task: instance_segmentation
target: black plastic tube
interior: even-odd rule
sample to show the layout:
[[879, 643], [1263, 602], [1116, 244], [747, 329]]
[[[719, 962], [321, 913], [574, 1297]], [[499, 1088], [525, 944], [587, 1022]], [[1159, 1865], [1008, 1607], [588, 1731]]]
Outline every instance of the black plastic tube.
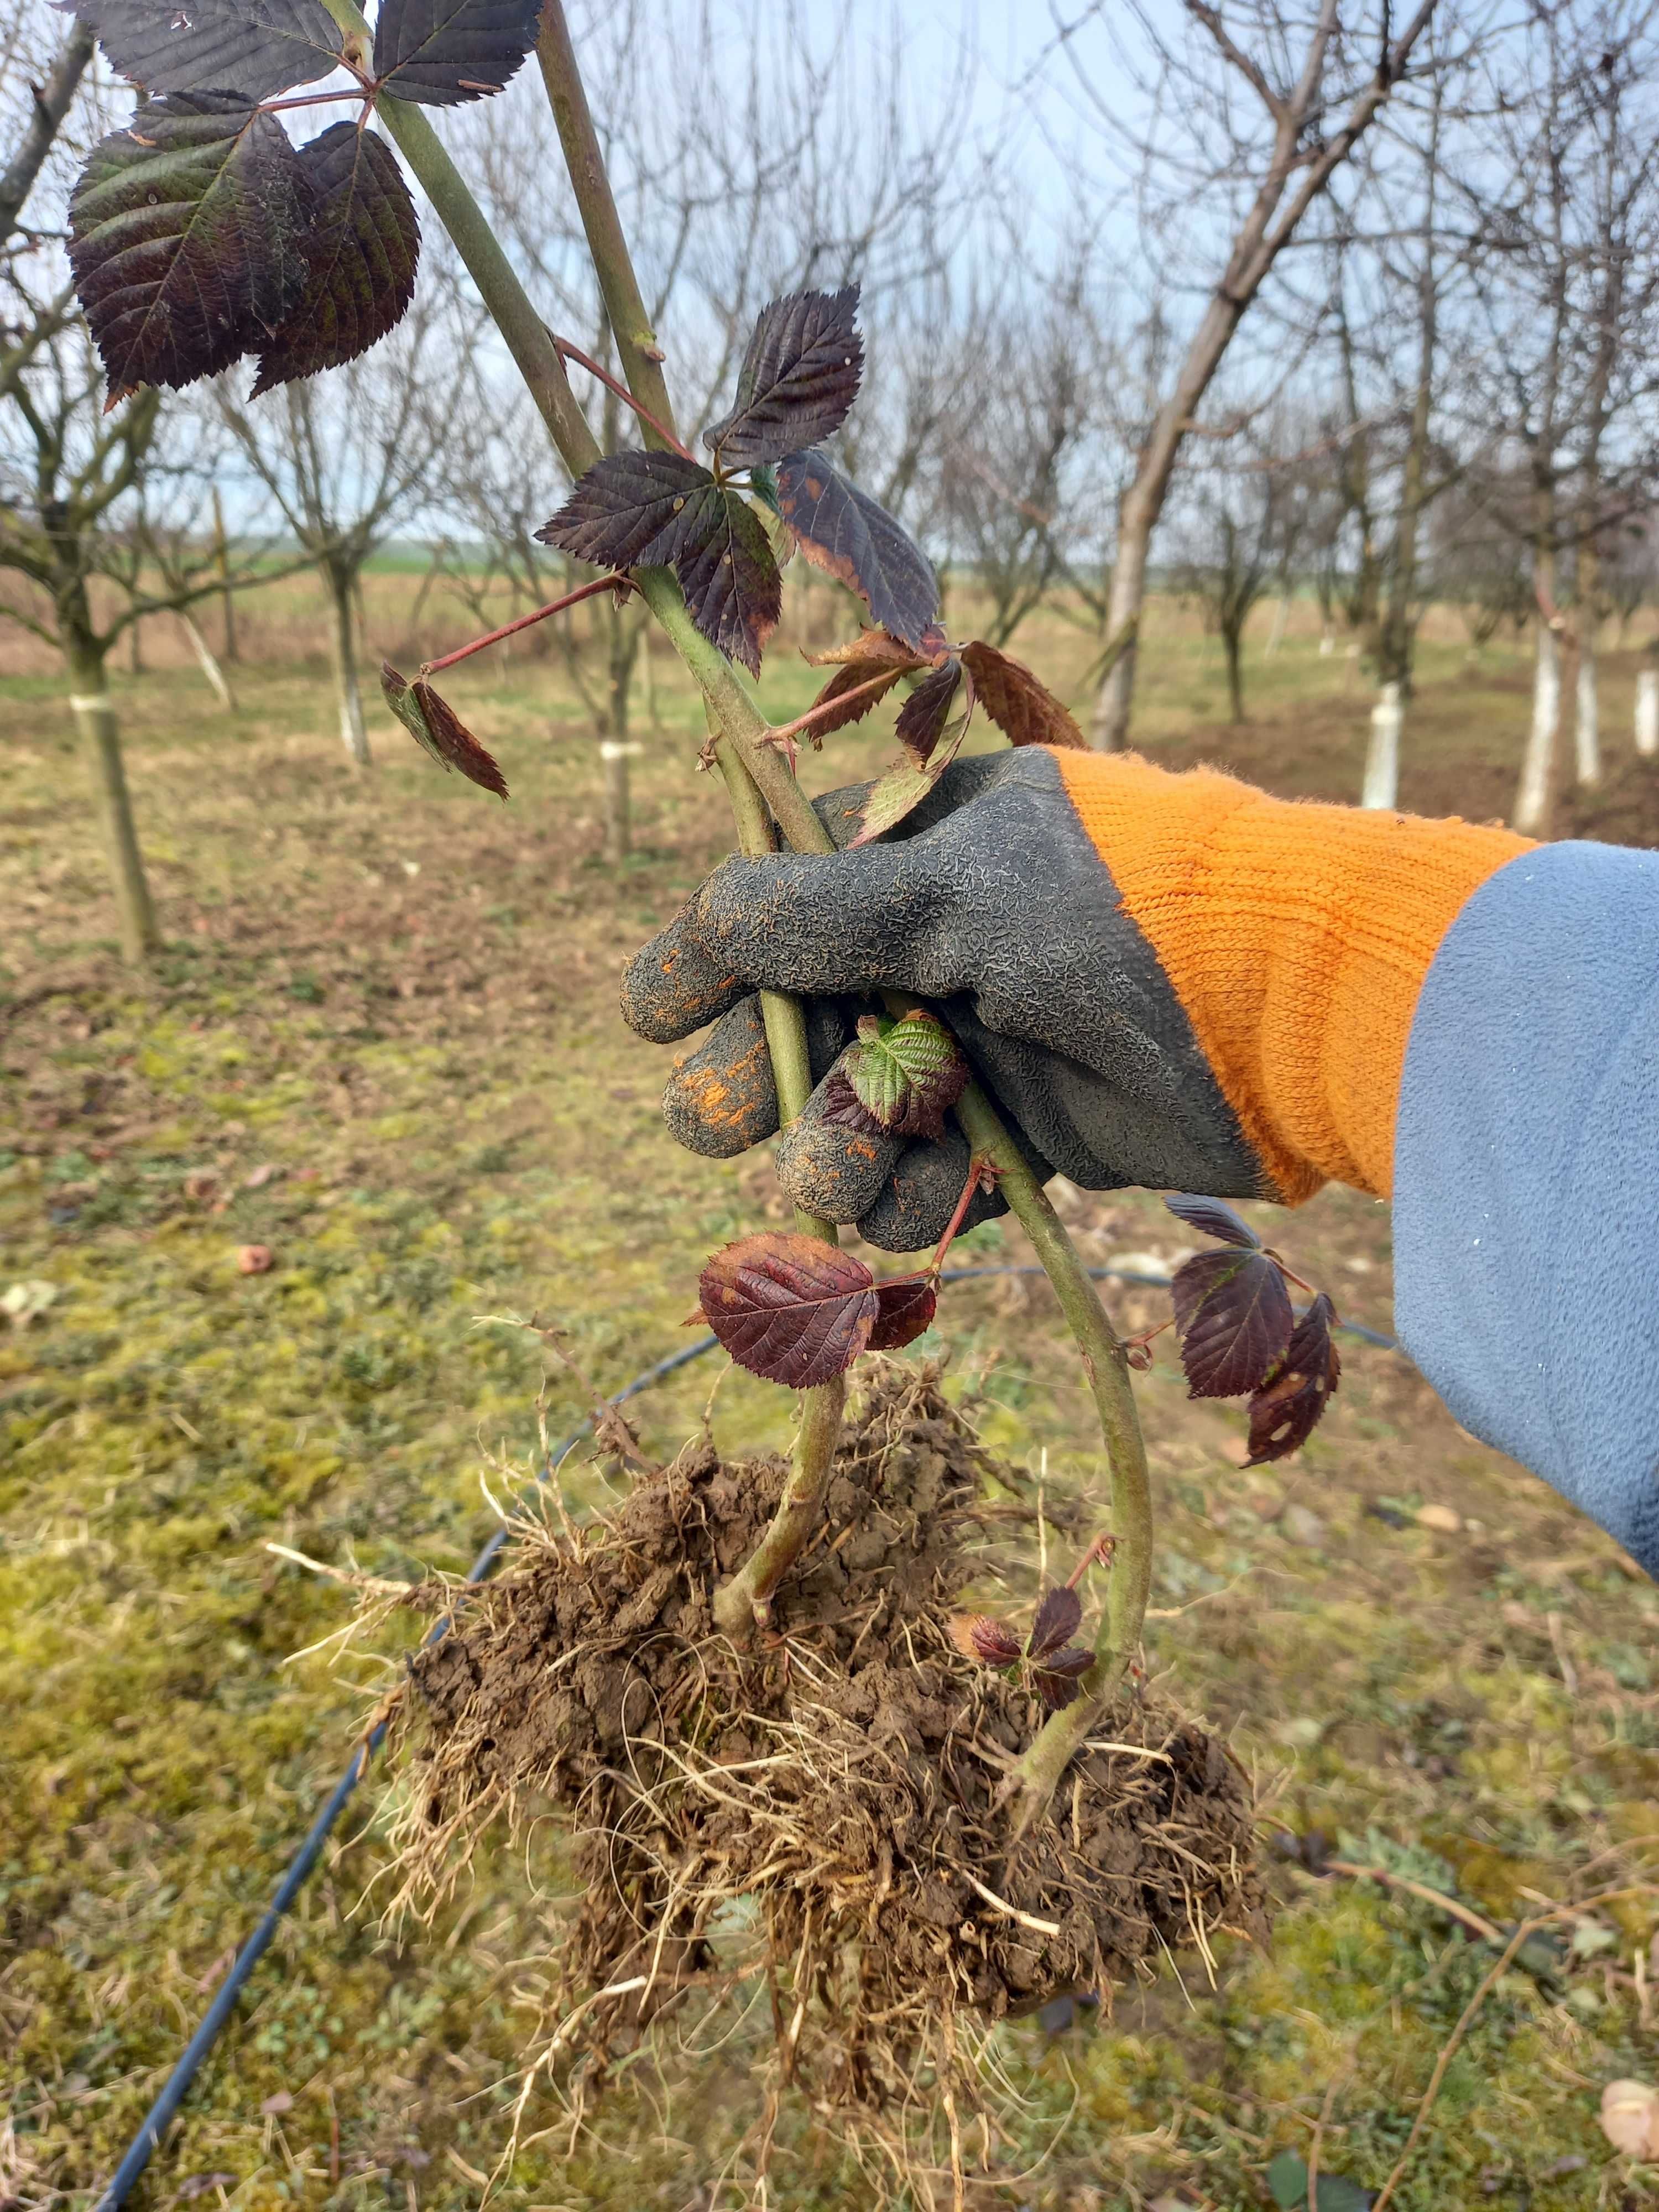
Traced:
[[[93, 2212], [117, 2212], [147, 2166], [290, 1905], [320, 1857], [327, 1838], [386, 1732], [384, 1721], [360, 1744], [293, 1858], [261, 1919], [241, 1948], [162, 2089], [152, 2105]], [[644, 1371], [607, 1402], [619, 1406], [715, 1347], [718, 1339], [708, 1334]], [[945, 1269], [940, 1278], [944, 1284], [994, 1277], [1042, 1275], [1041, 1267], [1006, 1265]], [[488, 1578], [510, 1534], [505, 1523], [491, 1537], [469, 1570], [466, 1583], [475, 1584]], [[1109, 1267], [1089, 1268], [1091, 1277], [1157, 1288], [1169, 1288], [1169, 1277]], [[594, 1425], [591, 1418], [554, 1447], [536, 1480], [545, 1480]], [[1342, 1330], [1382, 1349], [1397, 1350], [1395, 1340], [1357, 1324], [1339, 1323]], [[428, 1646], [447, 1632], [452, 1618], [446, 1614], [435, 1623], [422, 1644]]]

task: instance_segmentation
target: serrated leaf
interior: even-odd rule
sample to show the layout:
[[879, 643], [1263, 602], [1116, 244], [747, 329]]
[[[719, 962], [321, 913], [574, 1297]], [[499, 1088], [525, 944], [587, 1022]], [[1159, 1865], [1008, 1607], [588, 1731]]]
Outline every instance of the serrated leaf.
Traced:
[[619, 453], [602, 459], [579, 480], [565, 505], [534, 534], [537, 539], [596, 565], [622, 568], [668, 563], [673, 553], [659, 549], [658, 541], [677, 523], [689, 501], [714, 485], [711, 472], [678, 453], [654, 451]]
[[758, 675], [763, 651], [781, 615], [781, 583], [761, 520], [737, 492], [713, 484], [690, 499], [683, 514], [662, 534], [661, 544], [676, 543], [672, 557], [683, 594], [697, 628], [722, 652]]
[[849, 1128], [867, 1135], [884, 1135], [882, 1122], [862, 1103], [843, 1069], [837, 1065], [825, 1079], [817, 1110], [819, 1119], [830, 1125]]
[[498, 763], [466, 728], [449, 704], [422, 678], [411, 684], [394, 668], [384, 662], [381, 670], [381, 688], [389, 708], [423, 748], [447, 769], [456, 769], [477, 786], [506, 800], [509, 792]]
[[1024, 1651], [1020, 1639], [1008, 1624], [989, 1616], [958, 1614], [951, 1616], [947, 1626], [952, 1642], [964, 1656], [992, 1667], [1006, 1667], [1018, 1663]]
[[1340, 1379], [1340, 1359], [1332, 1334], [1337, 1317], [1330, 1298], [1322, 1291], [1294, 1326], [1282, 1364], [1250, 1400], [1248, 1467], [1267, 1464], [1292, 1454], [1304, 1444], [1321, 1418]]
[[796, 1232], [769, 1231], [739, 1240], [714, 1255], [702, 1270], [699, 1285], [701, 1309], [711, 1328], [732, 1358], [757, 1375], [799, 1389], [812, 1387], [844, 1370], [866, 1346], [880, 1307], [872, 1272], [854, 1257], [817, 1239]]
[[261, 354], [252, 398], [284, 382], [342, 365], [359, 356], [391, 331], [406, 311], [414, 290], [420, 242], [418, 216], [399, 164], [386, 141], [352, 121], [341, 121], [298, 150], [315, 197], [316, 214], [307, 242], [309, 273], [299, 301]]
[[926, 766], [949, 724], [951, 708], [963, 681], [963, 664], [952, 655], [915, 685], [897, 717], [895, 732], [918, 768]]
[[817, 741], [864, 719], [900, 680], [902, 672], [867, 662], [854, 661], [836, 670], [814, 700], [811, 711], [832, 708], [849, 693], [859, 694], [865, 684], [874, 684], [880, 679], [879, 687], [863, 692], [813, 724], [811, 734]]
[[840, 1067], [858, 1102], [888, 1133], [938, 1138], [943, 1133], [944, 1115], [960, 1096], [968, 1081], [969, 1067], [947, 1030], [932, 1016], [918, 1009], [896, 1022], [870, 1015], [859, 1021], [859, 1040], [843, 1054]]
[[1051, 1711], [1062, 1709], [1073, 1703], [1080, 1693], [1080, 1678], [1094, 1662], [1094, 1652], [1079, 1646], [1055, 1653], [1029, 1670], [1031, 1686]]
[[878, 627], [863, 629], [854, 639], [840, 642], [814, 653], [802, 654], [809, 665], [818, 666], [868, 664], [872, 673], [877, 667], [890, 667], [898, 674], [919, 672], [934, 665], [939, 655], [922, 648], [914, 648]]
[[1261, 1249], [1261, 1238], [1234, 1210], [1216, 1198], [1182, 1194], [1165, 1196], [1165, 1208], [1188, 1226], [1230, 1245], [1247, 1249]]
[[326, 76], [338, 64], [344, 36], [319, 0], [75, 0], [59, 11], [75, 15], [99, 40], [111, 64], [154, 99], [162, 94], [209, 89], [240, 94], [250, 104]]
[[850, 842], [848, 850], [866, 844], [897, 825], [930, 793], [959, 750], [974, 712], [975, 700], [971, 678], [964, 676], [962, 686], [963, 703], [923, 763], [918, 765], [913, 756], [902, 760], [873, 786], [865, 803], [858, 834]]
[[1200, 1252], [1177, 1268], [1170, 1284], [1182, 1359], [1192, 1397], [1237, 1395], [1257, 1390], [1286, 1352], [1294, 1321], [1288, 1291], [1277, 1263], [1259, 1250], [1220, 1249]]
[[980, 702], [991, 719], [1002, 729], [1013, 745], [1038, 744], [1086, 750], [1086, 740], [1073, 717], [1026, 666], [981, 640], [963, 646], [960, 656], [971, 674]]
[[127, 126], [94, 146], [71, 198], [70, 258], [79, 298], [107, 374], [110, 405], [143, 384], [178, 388], [226, 368], [280, 327], [303, 289], [309, 269], [306, 246], [314, 207], [313, 192], [294, 148], [276, 120], [231, 94], [192, 91], [142, 105]]
[[921, 1336], [933, 1324], [937, 1307], [937, 1286], [926, 1276], [878, 1279], [876, 1287], [879, 1308], [866, 1347], [876, 1352], [898, 1350]]
[[830, 435], [842, 423], [857, 395], [863, 368], [863, 346], [855, 324], [860, 289], [855, 284], [835, 293], [806, 290], [775, 300], [760, 312], [739, 373], [736, 402], [730, 412], [705, 434], [705, 441], [724, 470], [776, 462]]
[[924, 554], [892, 516], [847, 479], [823, 452], [814, 449], [790, 453], [779, 463], [777, 476], [779, 507], [809, 561], [857, 592], [879, 626], [911, 647], [919, 647], [934, 623], [939, 605], [938, 580]]
[[375, 31], [373, 66], [385, 89], [400, 100], [439, 106], [459, 104], [496, 93], [512, 78], [535, 43], [538, 29], [539, 0], [382, 0]]
[[1081, 1624], [1082, 1602], [1076, 1590], [1064, 1584], [1048, 1589], [1040, 1601], [1026, 1648], [1026, 1656], [1035, 1661], [1046, 1661], [1069, 1641]]

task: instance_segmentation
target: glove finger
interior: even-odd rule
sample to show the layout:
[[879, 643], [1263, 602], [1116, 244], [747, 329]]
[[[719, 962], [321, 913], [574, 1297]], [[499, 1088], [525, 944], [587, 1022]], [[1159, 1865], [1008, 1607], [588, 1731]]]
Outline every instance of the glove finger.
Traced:
[[[699, 1048], [678, 1056], [663, 1095], [663, 1115], [671, 1135], [687, 1149], [708, 1158], [729, 1158], [775, 1134], [780, 1126], [775, 1087], [759, 999], [751, 994], [724, 1014]], [[806, 1011], [809, 1060], [815, 1079], [826, 1075], [854, 1033], [857, 1013], [835, 1000], [809, 1001]]]
[[903, 1148], [905, 1139], [834, 1120], [827, 1111], [827, 1083], [821, 1080], [799, 1116], [781, 1136], [775, 1162], [780, 1183], [793, 1203], [837, 1224], [854, 1222], [873, 1203]]
[[[953, 1216], [967, 1177], [971, 1155], [967, 1139], [951, 1125], [939, 1140], [916, 1139], [905, 1146], [869, 1207], [859, 1217], [858, 1230], [866, 1241], [881, 1249], [896, 1253], [915, 1252], [937, 1243]], [[963, 1231], [1006, 1212], [1007, 1200], [998, 1189], [976, 1192], [963, 1218]]]
[[696, 898], [682, 908], [667, 926], [637, 951], [623, 972], [620, 1006], [624, 1021], [637, 1035], [654, 1043], [675, 1043], [724, 1014], [745, 995], [750, 988], [707, 943], [696, 925]]

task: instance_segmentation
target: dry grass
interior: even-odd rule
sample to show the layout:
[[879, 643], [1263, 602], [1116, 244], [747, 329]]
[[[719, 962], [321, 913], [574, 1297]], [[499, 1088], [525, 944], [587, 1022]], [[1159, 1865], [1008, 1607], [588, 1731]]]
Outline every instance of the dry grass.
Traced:
[[[50, 1282], [55, 1303], [0, 1344], [0, 1804], [2, 2194], [17, 2207], [88, 2203], [252, 1918], [403, 1647], [285, 1663], [345, 1620], [350, 1595], [270, 1556], [268, 1540], [391, 1578], [464, 1567], [492, 1525], [479, 1466], [530, 1450], [541, 1361], [524, 1333], [472, 1327], [480, 1312], [556, 1315], [585, 1370], [612, 1387], [675, 1345], [701, 1256], [775, 1205], [763, 1161], [720, 1166], [674, 1152], [656, 1122], [659, 1055], [623, 1034], [611, 1010], [620, 963], [726, 843], [719, 794], [686, 773], [692, 702], [669, 690], [639, 770], [640, 855], [616, 875], [596, 863], [600, 764], [551, 663], [520, 659], [454, 681], [514, 785], [507, 811], [439, 775], [382, 720], [368, 788], [339, 763], [319, 664], [248, 668], [234, 725], [181, 667], [119, 681], [137, 802], [170, 944], [154, 983], [140, 988], [115, 963], [99, 860], [55, 678], [8, 678], [9, 799], [0, 854], [8, 1032], [0, 1200], [6, 1279]], [[1403, 1361], [1355, 1344], [1328, 1423], [1301, 1461], [1241, 1475], [1237, 1417], [1188, 1401], [1166, 1365], [1142, 1386], [1162, 1528], [1153, 1657], [1164, 1688], [1223, 1727], [1244, 1762], [1281, 1780], [1282, 1819], [1500, 1924], [1640, 1879], [1659, 1820], [1656, 1594], [1535, 1481], [1462, 1436]], [[1320, 2138], [1322, 2170], [1378, 2186], [1400, 2157], [1439, 2053], [1495, 1959], [1469, 1929], [1407, 1889], [1317, 1876], [1314, 1844], [1278, 1863], [1272, 1951], [1218, 1948], [1218, 1990], [1163, 1978], [1103, 2028], [1004, 2023], [986, 2047], [1013, 2091], [1002, 2165], [1030, 2174], [985, 2201], [1042, 2207], [1261, 2204], [1268, 2159]], [[357, 1902], [391, 1861], [384, 1815], [364, 1806], [307, 1893], [156, 2164], [142, 2203], [475, 2204], [507, 2125], [571, 1882], [545, 1832], [475, 1857], [464, 1891], [419, 1935], [383, 1935]], [[1639, 1894], [1598, 1906], [1498, 1980], [1451, 2059], [1393, 2207], [1638, 2207], [1653, 2180], [1610, 2158], [1594, 2118], [1604, 2080], [1654, 2073], [1650, 1903]], [[763, 2003], [620, 2071], [604, 2102], [520, 2154], [511, 2201], [575, 2208], [736, 2204], [733, 2155], [760, 2115], [750, 2072], [772, 2033]], [[1257, 725], [1221, 731], [1218, 654], [1173, 616], [1149, 649], [1146, 743], [1171, 758], [1203, 745], [1295, 789], [1355, 789], [1365, 699], [1304, 635], [1251, 672]], [[985, 1442], [1059, 1502], [1098, 1489], [1085, 1402], [1041, 1283], [961, 1285], [944, 1310], [952, 1391], [982, 1395]], [[1469, 678], [1455, 636], [1431, 647], [1406, 769], [1407, 800], [1493, 811], [1526, 719], [1521, 665], [1499, 654]], [[1334, 1192], [1279, 1229], [1293, 1260], [1358, 1321], [1389, 1325], [1386, 1215]], [[769, 2201], [795, 2211], [863, 2200], [836, 2138], [777, 2110]], [[1177, 1232], [1150, 1198], [1060, 1194], [1090, 1258], [1175, 1249]], [[740, 1452], [784, 1441], [779, 1395], [734, 1375], [714, 1400], [715, 1435]], [[699, 1426], [714, 1371], [698, 1367], [642, 1403], [646, 1446], [665, 1459]], [[1021, 644], [1063, 690], [1085, 664], [1087, 641], [1053, 622]], [[394, 645], [414, 580], [376, 578], [375, 644]], [[1620, 743], [1615, 780], [1638, 827], [1650, 792]], [[884, 755], [874, 739], [813, 764], [825, 784]], [[585, 1410], [562, 1375], [549, 1383], [555, 1433]], [[767, 697], [798, 707], [805, 677], [781, 658]], [[1018, 1260], [1018, 1239], [993, 1224], [969, 1250]], [[235, 1246], [270, 1243], [273, 1272], [240, 1277]], [[1626, 726], [1628, 670], [1613, 668], [1607, 724]], [[1121, 1295], [1126, 1324], [1152, 1318], [1149, 1293]], [[1450, 1533], [1416, 1522], [1426, 1503], [1457, 1514]], [[437, 646], [470, 627], [455, 611], [430, 625]]]

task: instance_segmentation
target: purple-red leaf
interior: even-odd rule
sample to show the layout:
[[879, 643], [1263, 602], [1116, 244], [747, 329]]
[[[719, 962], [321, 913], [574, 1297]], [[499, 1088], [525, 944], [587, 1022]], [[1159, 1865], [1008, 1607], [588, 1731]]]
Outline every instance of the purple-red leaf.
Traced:
[[1047, 1658], [1042, 1665], [1030, 1668], [1030, 1685], [1051, 1711], [1062, 1709], [1073, 1702], [1080, 1693], [1079, 1679], [1094, 1662], [1094, 1652], [1081, 1647], [1073, 1647]]
[[419, 248], [419, 219], [398, 162], [385, 139], [350, 121], [341, 121], [300, 149], [300, 160], [315, 192], [317, 216], [306, 243], [310, 272], [298, 302], [262, 349], [252, 398], [284, 382], [343, 364], [359, 356], [391, 331], [402, 318], [413, 295]]
[[885, 1133], [879, 1120], [860, 1100], [845, 1069], [838, 1064], [825, 1079], [818, 1110], [819, 1118], [825, 1122], [873, 1136]]
[[537, 539], [598, 566], [626, 568], [671, 561], [672, 552], [658, 550], [657, 542], [682, 514], [689, 499], [714, 485], [713, 475], [700, 465], [677, 453], [656, 451], [621, 453], [603, 458], [580, 479], [562, 508], [535, 533]]
[[1028, 668], [982, 641], [974, 641], [962, 647], [961, 659], [970, 672], [981, 704], [1015, 746], [1038, 744], [1086, 750], [1086, 740], [1073, 717]]
[[1261, 1248], [1261, 1239], [1233, 1210], [1220, 1200], [1211, 1197], [1177, 1194], [1165, 1198], [1166, 1208], [1187, 1225], [1234, 1247], [1255, 1249]]
[[190, 0], [186, 7], [176, 0], [75, 0], [62, 11], [74, 14], [98, 39], [113, 67], [154, 97], [170, 93], [213, 89], [240, 94], [251, 104], [328, 75], [338, 64], [344, 36], [319, 0]]
[[778, 465], [778, 507], [809, 561], [858, 593], [877, 623], [908, 647], [920, 647], [933, 625], [939, 605], [938, 580], [924, 554], [892, 516], [848, 480], [823, 452], [812, 449], [790, 453]]
[[862, 631], [857, 640], [806, 657], [811, 666], [835, 665], [835, 672], [813, 702], [813, 711], [829, 706], [880, 678], [880, 688], [864, 693], [812, 726], [815, 741], [863, 719], [903, 675], [928, 668], [929, 659], [877, 628]]
[[1045, 1592], [1039, 1604], [1026, 1648], [1026, 1656], [1034, 1661], [1047, 1661], [1075, 1634], [1081, 1623], [1082, 1605], [1076, 1589], [1061, 1584]]
[[1257, 1250], [1219, 1249], [1200, 1252], [1176, 1270], [1170, 1285], [1183, 1365], [1192, 1397], [1225, 1397], [1257, 1390], [1285, 1352], [1292, 1329], [1292, 1309], [1282, 1273], [1274, 1261]]
[[1248, 1467], [1264, 1465], [1290, 1455], [1305, 1443], [1339, 1384], [1341, 1363], [1332, 1335], [1336, 1316], [1331, 1300], [1322, 1291], [1295, 1325], [1282, 1364], [1250, 1399]]
[[876, 782], [866, 798], [857, 836], [850, 841], [849, 849], [871, 842], [900, 823], [931, 793], [959, 750], [975, 710], [975, 693], [971, 678], [963, 673], [961, 683], [959, 712], [949, 721], [922, 763], [908, 754]]
[[963, 676], [963, 663], [952, 655], [916, 684], [896, 719], [896, 733], [917, 768], [926, 766], [945, 730]]
[[698, 629], [726, 656], [741, 661], [751, 672], [758, 675], [763, 651], [781, 614], [781, 581], [764, 528], [757, 514], [736, 491], [712, 485], [689, 501], [684, 514], [663, 535], [662, 542], [674, 542], [673, 565], [689, 610]]
[[960, 1614], [951, 1616], [947, 1626], [953, 1643], [964, 1656], [992, 1667], [1006, 1667], [1017, 1663], [1023, 1656], [1023, 1645], [1014, 1631], [1006, 1623], [988, 1616]]
[[857, 395], [863, 367], [863, 343], [855, 325], [860, 289], [854, 284], [835, 293], [805, 291], [775, 300], [761, 311], [739, 373], [736, 404], [729, 413], [704, 434], [723, 470], [772, 463], [832, 434], [844, 419]]
[[69, 256], [80, 301], [107, 374], [110, 405], [144, 384], [178, 388], [223, 370], [280, 327], [305, 287], [314, 195], [300, 159], [276, 118], [234, 94], [207, 91], [171, 94], [141, 106], [125, 127], [105, 137], [93, 149], [70, 198]]
[[474, 784], [506, 800], [509, 791], [498, 763], [466, 728], [449, 704], [422, 678], [411, 684], [394, 667], [382, 663], [381, 687], [389, 708], [423, 748], [446, 768], [457, 770]]
[[812, 1387], [843, 1371], [867, 1346], [880, 1305], [872, 1272], [858, 1259], [813, 1237], [794, 1232], [767, 1231], [738, 1241], [712, 1256], [702, 1273], [699, 1287], [702, 1311], [723, 1346], [737, 1362], [761, 1376], [799, 1389]]
[[421, 104], [447, 106], [472, 100], [498, 92], [516, 72], [537, 39], [540, 13], [539, 0], [380, 0], [374, 46], [374, 71], [389, 94]]
[[874, 1351], [893, 1351], [908, 1345], [925, 1333], [934, 1319], [937, 1304], [937, 1285], [926, 1276], [879, 1279], [875, 1285], [879, 1306], [866, 1348]]

